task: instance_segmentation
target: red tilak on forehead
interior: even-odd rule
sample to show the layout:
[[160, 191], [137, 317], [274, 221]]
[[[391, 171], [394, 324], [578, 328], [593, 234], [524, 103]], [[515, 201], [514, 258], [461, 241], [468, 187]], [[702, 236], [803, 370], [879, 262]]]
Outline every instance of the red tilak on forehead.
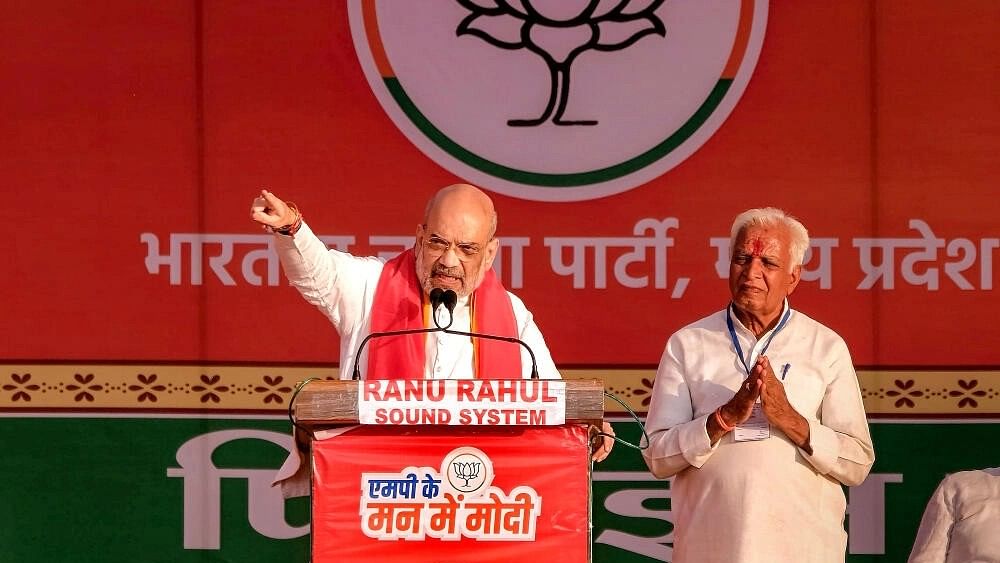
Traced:
[[750, 241], [752, 245], [752, 256], [759, 257], [763, 255], [764, 249], [764, 242], [760, 238], [756, 238], [752, 241]]

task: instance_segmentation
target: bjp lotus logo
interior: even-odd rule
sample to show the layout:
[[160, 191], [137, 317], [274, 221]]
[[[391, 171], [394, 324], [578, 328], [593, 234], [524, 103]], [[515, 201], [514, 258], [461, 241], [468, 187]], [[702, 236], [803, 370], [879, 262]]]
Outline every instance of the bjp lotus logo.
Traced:
[[552, 123], [558, 125], [597, 125], [597, 120], [568, 120], [564, 118], [570, 86], [570, 67], [577, 57], [588, 50], [612, 52], [626, 48], [648, 34], [665, 35], [664, 24], [654, 13], [663, 0], [599, 2], [589, 0], [563, 1], [539, 0], [474, 2], [470, 0], [457, 1], [472, 12], [458, 27], [457, 35], [466, 34], [479, 37], [495, 47], [508, 50], [525, 49], [540, 56], [548, 67], [551, 88], [546, 106], [540, 117], [531, 119], [513, 119], [506, 122], [512, 126], [537, 126], [551, 118]]
[[424, 0], [420, 1], [350, 0], [349, 9], [354, 46], [371, 88], [394, 124], [428, 157], [455, 174], [494, 191], [531, 200], [566, 201], [600, 198], [627, 190], [661, 176], [696, 152], [723, 124], [747, 86], [763, 43], [768, 0]]
[[443, 481], [445, 486], [453, 491], [467, 496], [482, 494], [493, 481], [494, 473], [492, 462], [488, 456], [481, 450], [470, 446], [463, 446], [453, 450], [446, 455], [442, 462], [441, 473], [444, 477]]

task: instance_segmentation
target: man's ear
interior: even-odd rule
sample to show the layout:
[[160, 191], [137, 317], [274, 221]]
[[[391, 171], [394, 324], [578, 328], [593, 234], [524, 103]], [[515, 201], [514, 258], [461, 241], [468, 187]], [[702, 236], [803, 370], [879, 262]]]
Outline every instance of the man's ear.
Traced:
[[416, 228], [415, 237], [415, 245], [414, 243], [415, 248], [419, 248], [422, 246], [422, 242], [424, 237], [425, 227], [423, 224], [418, 224]]
[[789, 296], [793, 293], [801, 279], [801, 270], [803, 266], [799, 265], [794, 267], [789, 277], [791, 277], [786, 296]]
[[494, 261], [498, 251], [500, 243], [499, 239], [495, 237], [487, 243], [486, 249], [485, 264], [485, 271], [492, 267]]

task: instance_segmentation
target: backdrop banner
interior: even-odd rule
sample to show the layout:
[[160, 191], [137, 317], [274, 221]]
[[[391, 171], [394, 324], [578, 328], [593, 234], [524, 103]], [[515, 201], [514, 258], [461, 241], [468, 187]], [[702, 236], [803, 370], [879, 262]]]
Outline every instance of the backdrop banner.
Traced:
[[[1000, 167], [999, 3], [993, 0], [786, 2], [759, 0], [518, 0], [300, 0], [292, 6], [270, 0], [159, 2], [108, 0], [99, 3], [23, 2], [1, 17], [0, 174], [7, 227], [0, 280], [0, 482], [0, 561], [307, 561], [313, 508], [305, 497], [284, 501], [268, 482], [291, 446], [285, 416], [299, 381], [339, 377], [340, 339], [328, 318], [304, 301], [283, 275], [272, 236], [249, 218], [251, 200], [264, 188], [301, 208], [308, 226], [329, 248], [386, 260], [412, 245], [428, 199], [443, 186], [468, 181], [489, 193], [498, 211], [496, 274], [529, 309], [564, 379], [595, 378], [641, 417], [648, 407], [657, 365], [671, 333], [727, 306], [730, 223], [744, 209], [775, 205], [801, 219], [812, 237], [792, 306], [841, 334], [851, 353], [875, 441], [876, 463], [866, 483], [850, 490], [849, 561], [903, 562], [931, 490], [948, 472], [997, 466], [992, 450], [1000, 419], [999, 224], [995, 200]], [[669, 483], [652, 480], [639, 453], [620, 444], [593, 472], [592, 552], [595, 563], [669, 561], [672, 538]], [[405, 482], [408, 467], [443, 474], [444, 450], [378, 470]], [[406, 545], [513, 546], [460, 534], [455, 538], [393, 539]], [[495, 473], [500, 503], [517, 503], [522, 474], [507, 469]], [[604, 404], [621, 436], [633, 433], [625, 408], [610, 399]]]

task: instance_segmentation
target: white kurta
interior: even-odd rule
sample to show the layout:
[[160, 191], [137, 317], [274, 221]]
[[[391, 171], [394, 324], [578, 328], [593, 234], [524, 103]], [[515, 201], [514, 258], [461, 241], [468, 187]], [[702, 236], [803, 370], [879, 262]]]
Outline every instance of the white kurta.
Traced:
[[[751, 442], [735, 442], [731, 431], [712, 447], [705, 427], [709, 415], [732, 398], [748, 374], [736, 354], [726, 322], [726, 309], [679, 330], [668, 341], [658, 369], [646, 424], [652, 445], [642, 453], [655, 476], [663, 478], [675, 475], [671, 494], [674, 540], [673, 563], [773, 563], [780, 562], [813, 563], [844, 562], [847, 536], [843, 525], [846, 503], [840, 484], [856, 485], [865, 479], [875, 458], [856, 374], [846, 345], [837, 334], [802, 313], [792, 310], [785, 326], [772, 339], [766, 353], [777, 374], [787, 371], [783, 382], [789, 402], [809, 423], [811, 455], [796, 447], [782, 432], [772, 426], [770, 438]], [[735, 331], [748, 366], [752, 366], [771, 333], [763, 334], [759, 340], [733, 316]]]
[[[275, 246], [286, 276], [308, 302], [320, 309], [333, 324], [341, 338], [340, 357], [340, 379], [350, 379], [358, 346], [371, 331], [371, 312], [375, 292], [385, 261], [374, 257], [356, 257], [350, 254], [330, 249], [304, 224], [294, 236], [275, 235]], [[424, 377], [438, 379], [469, 379], [473, 377], [473, 346], [470, 337], [431, 332], [426, 338], [427, 348]], [[543, 379], [559, 379], [560, 375], [533, 317], [520, 299], [509, 293], [519, 337], [531, 348], [536, 357], [539, 377]], [[453, 330], [469, 332], [472, 324], [468, 297], [460, 300], [454, 311]], [[530, 377], [531, 361], [529, 353], [521, 347], [522, 378]], [[367, 364], [367, 344], [359, 359], [362, 378]], [[439, 318], [447, 313], [439, 308]]]
[[930, 499], [923, 515], [911, 555], [908, 563], [995, 563], [1000, 561], [1000, 467], [982, 470], [957, 472], [944, 478]]

